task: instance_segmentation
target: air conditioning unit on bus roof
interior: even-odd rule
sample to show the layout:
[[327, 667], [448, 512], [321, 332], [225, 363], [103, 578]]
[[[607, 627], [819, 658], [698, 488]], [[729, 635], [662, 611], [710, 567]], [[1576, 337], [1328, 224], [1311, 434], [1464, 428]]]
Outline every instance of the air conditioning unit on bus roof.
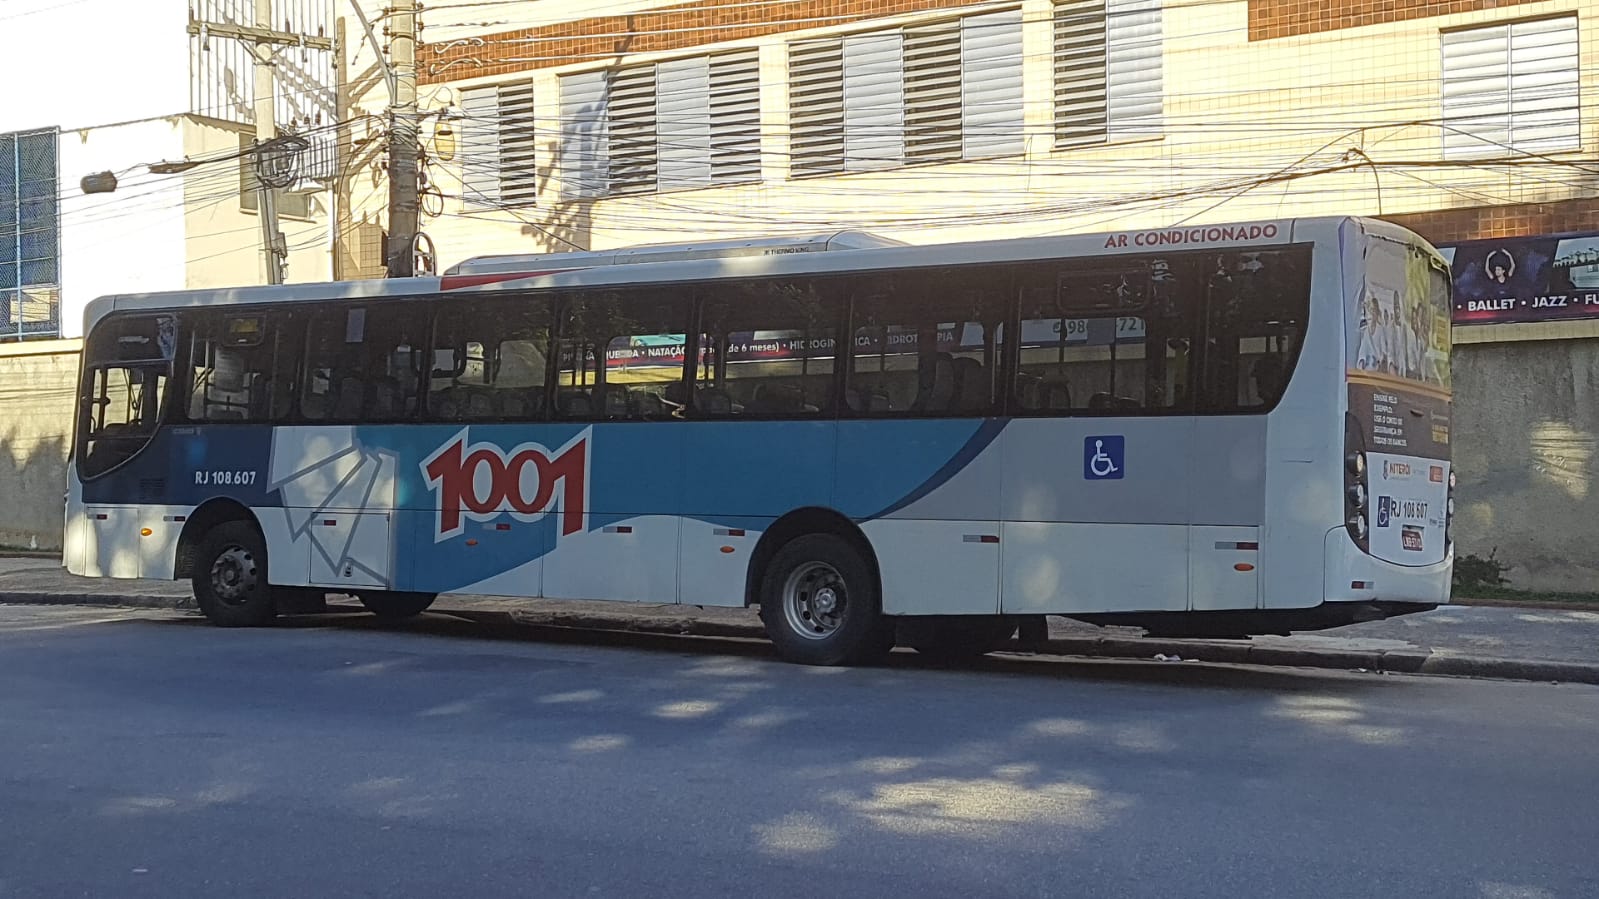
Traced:
[[670, 244], [643, 245], [598, 251], [484, 256], [470, 258], [448, 269], [445, 275], [486, 275], [597, 266], [719, 258], [780, 255], [907, 246], [903, 242], [860, 231], [847, 230], [813, 235], [734, 239]]

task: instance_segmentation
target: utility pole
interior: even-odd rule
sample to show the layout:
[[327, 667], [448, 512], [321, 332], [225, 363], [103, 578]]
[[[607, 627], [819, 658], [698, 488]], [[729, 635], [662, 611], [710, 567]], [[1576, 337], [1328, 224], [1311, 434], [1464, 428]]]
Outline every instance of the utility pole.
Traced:
[[275, 76], [272, 59], [272, 47], [279, 46], [332, 50], [332, 39], [272, 29], [272, 0], [254, 0], [254, 26], [245, 26], [190, 20], [187, 31], [205, 41], [212, 37], [235, 40], [249, 44], [255, 61], [253, 109], [255, 122], [258, 211], [261, 222], [262, 248], [268, 284], [283, 283], [287, 247], [278, 225], [275, 190], [260, 177], [260, 148], [277, 137], [275, 118]]
[[391, 7], [388, 30], [390, 41], [389, 58], [394, 77], [389, 114], [390, 120], [388, 170], [389, 187], [388, 236], [386, 251], [387, 273], [389, 277], [409, 277], [415, 274], [413, 246], [418, 229], [418, 125], [416, 43], [416, 0], [396, 0]]
[[[275, 190], [257, 175], [258, 209], [267, 282], [272, 285], [283, 284], [287, 250], [286, 243], [278, 224]], [[275, 75], [271, 60], [270, 46], [257, 43], [254, 47], [254, 114], [257, 151], [277, 136], [275, 120]], [[272, 0], [254, 0], [254, 25], [259, 28], [271, 28]]]

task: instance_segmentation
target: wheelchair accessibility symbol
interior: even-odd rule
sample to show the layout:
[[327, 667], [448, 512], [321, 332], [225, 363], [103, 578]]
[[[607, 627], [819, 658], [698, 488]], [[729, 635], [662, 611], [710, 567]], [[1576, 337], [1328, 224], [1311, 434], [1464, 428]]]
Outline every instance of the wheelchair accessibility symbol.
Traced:
[[1124, 475], [1124, 450], [1125, 444], [1123, 435], [1089, 436], [1084, 440], [1084, 478], [1088, 480], [1105, 480], [1122, 479]]

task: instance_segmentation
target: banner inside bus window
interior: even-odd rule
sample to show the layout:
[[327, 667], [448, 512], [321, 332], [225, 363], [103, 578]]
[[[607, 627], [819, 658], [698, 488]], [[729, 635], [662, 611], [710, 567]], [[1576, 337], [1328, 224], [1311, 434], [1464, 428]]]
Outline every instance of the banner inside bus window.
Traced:
[[1476, 240], [1438, 248], [1451, 263], [1454, 290], [1452, 320], [1455, 325], [1599, 318], [1599, 233]]
[[[1113, 344], [1141, 344], [1145, 338], [1145, 319], [1135, 316], [1109, 316], [1097, 318], [1070, 318], [1027, 320], [1021, 321], [1021, 346], [1027, 348], [1062, 346], [1107, 346]], [[831, 336], [806, 336], [796, 331], [755, 331], [729, 334], [725, 360], [730, 363], [786, 361], [802, 359], [831, 359], [837, 348]], [[614, 338], [605, 354], [608, 369], [629, 369], [682, 366], [686, 348], [686, 335], [667, 334]], [[894, 356], [919, 353], [921, 336], [914, 330], [891, 326], [884, 328], [860, 328], [855, 335], [853, 352], [856, 357], [877, 355]], [[976, 323], [941, 323], [936, 334], [938, 352], [953, 353], [981, 349], [985, 343], [984, 327]], [[574, 357], [569, 348], [560, 359], [561, 370], [572, 370]]]

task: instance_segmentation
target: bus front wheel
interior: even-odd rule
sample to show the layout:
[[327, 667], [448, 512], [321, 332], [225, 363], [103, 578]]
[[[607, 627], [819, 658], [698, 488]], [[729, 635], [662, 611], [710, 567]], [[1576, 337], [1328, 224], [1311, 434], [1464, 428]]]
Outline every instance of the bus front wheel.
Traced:
[[365, 608], [381, 618], [388, 620], [401, 620], [417, 616], [431, 606], [437, 594], [426, 593], [383, 591], [381, 592], [363, 592], [356, 595]]
[[760, 613], [766, 631], [781, 658], [793, 662], [814, 665], [856, 664], [872, 660], [892, 647], [892, 625], [881, 613], [879, 592], [869, 564], [852, 544], [836, 535], [817, 533], [798, 537], [781, 546], [768, 565], [762, 578]]
[[270, 624], [277, 614], [272, 588], [268, 584], [266, 542], [257, 528], [250, 522], [236, 520], [224, 522], [214, 528], [203, 538], [194, 562], [192, 584], [198, 606], [209, 622], [224, 627], [255, 627]]

